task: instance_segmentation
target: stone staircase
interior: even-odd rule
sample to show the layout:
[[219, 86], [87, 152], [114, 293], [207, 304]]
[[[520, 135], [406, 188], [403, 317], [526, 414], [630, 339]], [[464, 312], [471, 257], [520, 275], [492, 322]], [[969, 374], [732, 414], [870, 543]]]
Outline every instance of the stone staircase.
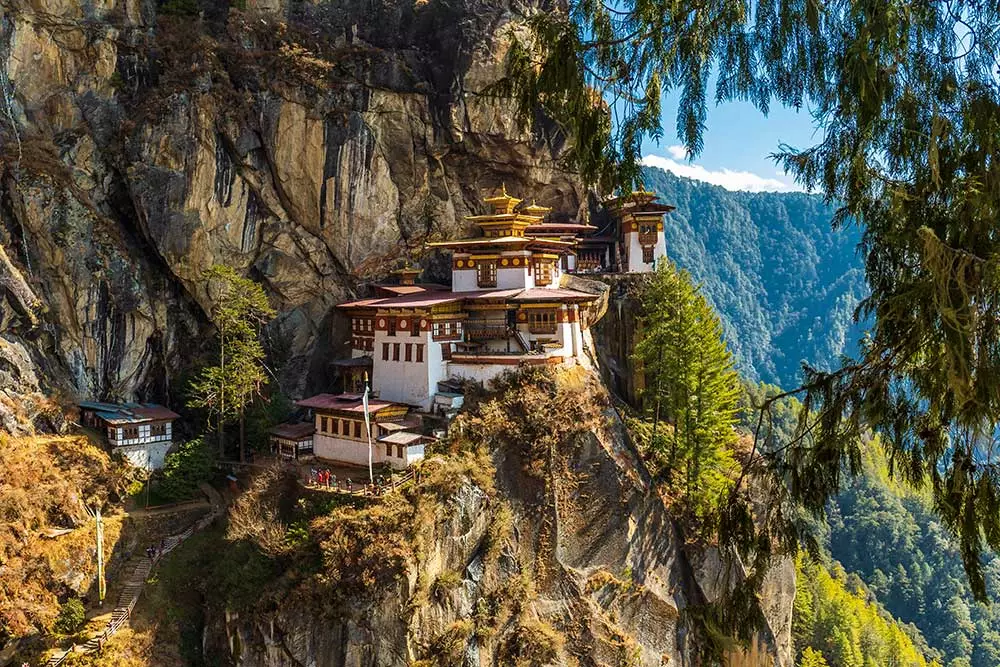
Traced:
[[164, 539], [162, 550], [152, 558], [144, 556], [132, 560], [135, 564], [126, 579], [110, 620], [103, 630], [93, 636], [84, 643], [56, 653], [44, 663], [46, 667], [57, 667], [63, 663], [71, 652], [91, 653], [100, 649], [110, 636], [116, 633], [128, 621], [135, 606], [138, 601], [150, 573], [162, 557], [171, 551], [196, 532], [208, 526], [222, 513], [223, 507], [221, 496], [214, 488], [203, 485], [202, 491], [210, 498], [212, 511], [182, 532]]

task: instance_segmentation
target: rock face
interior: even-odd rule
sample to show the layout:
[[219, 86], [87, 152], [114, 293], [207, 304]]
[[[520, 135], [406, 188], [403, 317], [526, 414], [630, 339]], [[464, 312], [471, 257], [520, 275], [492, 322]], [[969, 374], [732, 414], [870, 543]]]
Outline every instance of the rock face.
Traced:
[[[648, 474], [631, 449], [612, 408], [605, 409], [605, 428], [558, 447], [557, 474], [543, 479], [525, 474], [525, 462], [514, 452], [496, 451], [496, 494], [487, 495], [469, 482], [438, 508], [427, 554], [408, 565], [406, 575], [394, 586], [372, 591], [346, 613], [326, 615], [292, 605], [262, 616], [229, 615], [209, 625], [208, 642], [224, 648], [217, 653], [241, 667], [288, 667], [304, 665], [387, 667], [451, 665], [473, 667], [500, 665], [626, 665], [633, 667], [698, 664], [696, 634], [688, 610], [717, 599], [737, 575], [723, 564], [716, 549], [689, 545], [659, 496], [648, 488]], [[792, 667], [791, 612], [795, 588], [794, 564], [783, 560], [770, 572], [762, 597], [769, 627], [748, 650], [734, 649], [725, 657], [730, 667]], [[497, 515], [510, 511], [506, 533], [498, 529]], [[521, 604], [527, 608], [508, 617], [498, 609]], [[488, 555], [499, 534], [502, 545], [497, 556]], [[438, 583], [450, 574], [453, 580], [445, 590]]]
[[[463, 216], [478, 211], [480, 197], [505, 182], [509, 190], [575, 214], [584, 194], [574, 179], [556, 168], [563, 149], [558, 135], [522, 133], [505, 104], [487, 90], [500, 77], [507, 36], [538, 5], [477, 0], [372, 3], [350, 0], [320, 4], [271, 0], [230, 6], [216, 0], [169, 0], [157, 6], [148, 0], [10, 0], [0, 11], [0, 335], [27, 354], [41, 387], [70, 399], [84, 396], [171, 401], [178, 393], [172, 381], [205, 352], [212, 301], [199, 276], [213, 264], [227, 263], [263, 282], [280, 314], [267, 331], [271, 347], [282, 354], [282, 384], [291, 394], [326, 388], [328, 361], [344, 354], [333, 306], [415, 253], [429, 236], [451, 236], [464, 226]], [[3, 372], [0, 392], [21, 392]]]

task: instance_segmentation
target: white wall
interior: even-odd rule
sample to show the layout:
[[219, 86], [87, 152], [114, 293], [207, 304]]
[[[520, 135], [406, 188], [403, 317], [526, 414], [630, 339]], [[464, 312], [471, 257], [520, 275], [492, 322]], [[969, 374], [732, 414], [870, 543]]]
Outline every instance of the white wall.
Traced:
[[477, 291], [475, 290], [486, 289], [478, 287], [477, 269], [454, 269], [452, 272], [452, 290], [456, 292]]
[[[368, 463], [368, 445], [366, 440], [357, 440], [345, 439], [340, 437], [316, 433], [313, 442], [315, 456], [333, 461], [350, 463], [366, 467]], [[384, 454], [384, 446], [380, 446], [373, 438], [373, 464], [377, 464], [384, 460], [384, 455], [380, 455], [380, 448]]]
[[534, 287], [534, 277], [528, 275], [528, 268], [524, 266], [518, 267], [502, 267], [498, 267], [497, 278], [497, 289], [522, 289], [530, 287]]
[[655, 268], [655, 263], [666, 256], [665, 237], [662, 231], [657, 234], [657, 241], [655, 245], [653, 254], [654, 264], [645, 264], [642, 260], [642, 247], [639, 242], [639, 232], [630, 232], [627, 234], [629, 253], [629, 260], [628, 272], [638, 273], [645, 272], [652, 272]]
[[448, 369], [449, 377], [459, 379], [465, 379], [479, 382], [488, 387], [489, 381], [508, 370], [516, 370], [517, 366], [504, 364], [477, 364], [452, 361], [448, 365]]
[[159, 441], [154, 443], [129, 445], [119, 447], [115, 447], [114, 451], [120, 453], [134, 466], [146, 470], [154, 470], [162, 468], [166, 456], [173, 443], [169, 441]]
[[[373, 373], [375, 380], [374, 388], [378, 391], [379, 399], [419, 406], [421, 410], [430, 410], [437, 382], [445, 377], [441, 353], [440, 344], [433, 341], [431, 331], [421, 332], [419, 336], [411, 336], [409, 330], [399, 330], [395, 336], [390, 336], [384, 331], [376, 331]], [[416, 344], [422, 344], [424, 348], [423, 362], [417, 363]], [[390, 347], [389, 360], [382, 360], [382, 343], [388, 343]], [[392, 352], [394, 343], [399, 343], [400, 349], [399, 361], [393, 361]], [[411, 361], [407, 362], [405, 352], [407, 343], [412, 345]]]

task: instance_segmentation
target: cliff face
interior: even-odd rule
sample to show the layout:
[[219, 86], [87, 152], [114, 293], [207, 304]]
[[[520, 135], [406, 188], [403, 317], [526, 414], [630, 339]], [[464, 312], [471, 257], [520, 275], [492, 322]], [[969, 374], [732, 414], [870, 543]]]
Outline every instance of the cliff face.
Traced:
[[[717, 600], [739, 574], [723, 565], [716, 548], [691, 544], [657, 492], [649, 488], [649, 475], [626, 441], [626, 433], [594, 377], [570, 376], [537, 413], [572, 419], [575, 426], [553, 426], [530, 445], [512, 446], [500, 432], [476, 426], [495, 418], [489, 406], [458, 428], [493, 454], [462, 479], [452, 479], [454, 490], [436, 499], [422, 522], [423, 532], [395, 582], [358, 591], [351, 584], [362, 575], [334, 578], [324, 603], [278, 603], [266, 611], [227, 613], [209, 623], [208, 645], [215, 647], [217, 659], [245, 667], [288, 667], [306, 665], [393, 667], [405, 665], [483, 667], [490, 665], [612, 665], [652, 667], [698, 664], [699, 629], [692, 623], [691, 608]], [[725, 658], [729, 667], [791, 667], [791, 611], [795, 588], [794, 565], [781, 560], [771, 572], [762, 595], [768, 627], [749, 651], [734, 647]], [[377, 537], [359, 535], [352, 549], [366, 553], [369, 540], [394, 545], [388, 530]], [[514, 416], [504, 430], [518, 432], [523, 424], [532, 424], [531, 399], [524, 399], [523, 422]], [[331, 601], [344, 586], [353, 591], [339, 608]], [[386, 547], [378, 557], [390, 560], [396, 551]], [[373, 519], [373, 531], [384, 527]]]
[[485, 192], [501, 184], [563, 210], [576, 211], [583, 197], [578, 183], [555, 167], [563, 147], [556, 136], [522, 134], [503, 103], [484, 92], [499, 75], [507, 33], [538, 6], [473, 0], [369, 3], [351, 0], [326, 4], [253, 2], [242, 10], [218, 0], [170, 0], [159, 7], [148, 0], [3, 0], [0, 7], [0, 344], [13, 351], [0, 362], [0, 396], [18, 402], [39, 388], [71, 397], [98, 396], [169, 400], [177, 394], [170, 381], [204, 351], [212, 300], [199, 277], [212, 264], [227, 263], [264, 282], [280, 314], [268, 331], [272, 349], [280, 352], [286, 391], [324, 387], [328, 360], [344, 353], [332, 307], [432, 235], [453, 236]]

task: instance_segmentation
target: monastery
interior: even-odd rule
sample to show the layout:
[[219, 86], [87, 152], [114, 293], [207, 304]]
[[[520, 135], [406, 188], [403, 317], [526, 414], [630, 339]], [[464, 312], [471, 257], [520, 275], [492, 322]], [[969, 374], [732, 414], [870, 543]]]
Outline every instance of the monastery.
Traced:
[[[344, 379], [345, 394], [322, 394], [297, 402], [310, 410], [314, 434], [310, 443], [301, 427], [293, 433], [286, 424], [271, 432], [288, 458], [307, 450], [321, 458], [367, 466], [371, 442], [373, 461], [401, 469], [421, 458], [429, 437], [421, 434], [421, 415], [459, 406], [462, 397], [453, 390], [455, 381], [473, 380], [485, 383], [507, 370], [521, 366], [575, 365], [584, 354], [584, 332], [594, 321], [597, 295], [563, 286], [564, 277], [573, 274], [652, 271], [666, 253], [662, 216], [674, 208], [658, 203], [654, 194], [642, 191], [606, 202], [610, 218], [602, 229], [592, 225], [548, 220], [550, 209], [534, 204], [523, 206], [505, 190], [484, 200], [491, 212], [467, 218], [480, 229], [481, 236], [427, 244], [430, 249], [451, 253], [451, 286], [417, 283], [420, 270], [408, 266], [395, 272], [399, 284], [376, 286], [374, 297], [341, 304], [337, 307], [350, 318], [352, 357], [335, 363]], [[371, 393], [366, 416], [362, 396], [369, 377]]]

